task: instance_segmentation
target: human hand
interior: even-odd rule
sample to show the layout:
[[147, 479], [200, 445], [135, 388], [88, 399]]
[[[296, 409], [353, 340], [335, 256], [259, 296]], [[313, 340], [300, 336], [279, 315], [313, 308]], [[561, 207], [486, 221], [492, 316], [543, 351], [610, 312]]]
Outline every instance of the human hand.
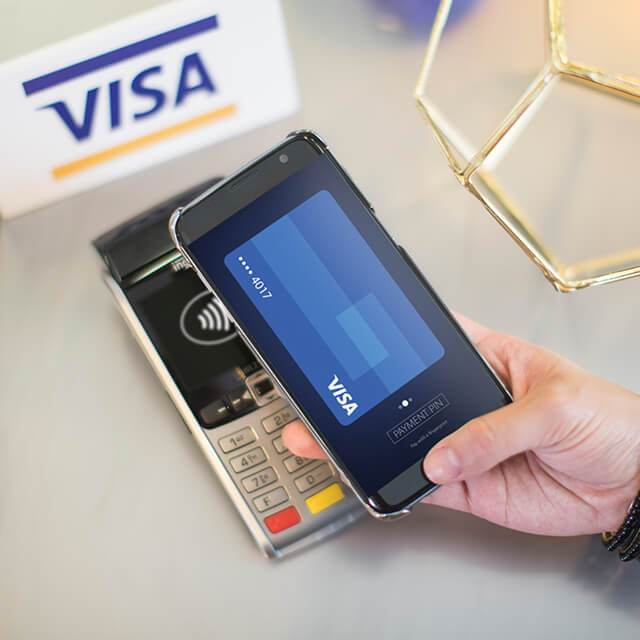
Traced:
[[[458, 320], [481, 352], [512, 393], [514, 403], [471, 421], [436, 445], [425, 458], [424, 471], [429, 478], [442, 486], [423, 501], [467, 512], [509, 528], [545, 535], [577, 535], [617, 529], [623, 521], [628, 507], [640, 488], [640, 396], [607, 381], [599, 379], [567, 360], [542, 348], [483, 327], [459, 315]], [[284, 429], [284, 442], [291, 451], [304, 457], [324, 457], [322, 450], [300, 421], [295, 421]]]

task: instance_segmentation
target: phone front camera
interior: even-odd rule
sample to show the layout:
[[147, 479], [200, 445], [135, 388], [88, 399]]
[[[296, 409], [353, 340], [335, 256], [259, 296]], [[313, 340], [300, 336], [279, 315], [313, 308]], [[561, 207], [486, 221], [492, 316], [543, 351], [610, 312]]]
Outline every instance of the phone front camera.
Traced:
[[281, 154], [279, 157], [279, 159], [280, 163], [285, 164], [288, 162], [288, 156], [285, 154]]

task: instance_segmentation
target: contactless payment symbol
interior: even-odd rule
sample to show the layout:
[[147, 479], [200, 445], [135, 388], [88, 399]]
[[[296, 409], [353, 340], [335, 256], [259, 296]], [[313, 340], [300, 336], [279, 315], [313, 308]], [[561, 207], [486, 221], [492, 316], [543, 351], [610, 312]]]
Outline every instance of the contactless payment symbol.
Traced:
[[186, 339], [195, 344], [206, 346], [210, 346], [224, 343], [236, 337], [237, 333], [234, 325], [226, 314], [217, 298], [207, 290], [190, 299], [181, 312], [179, 324], [181, 332]]

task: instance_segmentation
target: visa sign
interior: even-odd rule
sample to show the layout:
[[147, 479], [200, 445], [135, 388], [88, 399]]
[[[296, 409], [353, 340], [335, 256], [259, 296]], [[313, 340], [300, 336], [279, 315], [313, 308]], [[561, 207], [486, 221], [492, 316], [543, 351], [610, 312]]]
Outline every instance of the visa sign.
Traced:
[[[77, 120], [64, 100], [59, 100], [41, 108], [52, 108], [77, 141], [83, 140], [91, 135], [100, 87], [95, 87], [87, 90], [82, 117]], [[130, 84], [131, 94], [141, 97], [151, 104], [132, 114], [133, 120], [152, 116], [166, 104], [167, 96], [161, 87], [152, 85], [154, 77], [163, 72], [162, 65], [156, 65], [143, 70], [134, 76]], [[216, 90], [198, 52], [186, 56], [183, 60], [173, 107], [179, 107], [189, 93], [198, 90], [205, 90], [212, 93]], [[121, 79], [108, 83], [109, 128], [114, 129], [122, 125], [123, 112]], [[189, 85], [188, 76], [191, 71], [197, 73], [198, 81], [194, 84]]]
[[[4, 153], [0, 159], [0, 172], [14, 174], [0, 185], [0, 215], [8, 217], [213, 142], [292, 113], [297, 108], [297, 95], [278, 1], [266, 0], [257, 3], [246, 0], [185, 0], [164, 6], [0, 66], [0, 87], [11, 83], [14, 121], [6, 118], [0, 129], [3, 148], [12, 150], [12, 163]], [[30, 69], [45, 72], [25, 74]], [[118, 44], [107, 49], [106, 43]], [[16, 83], [22, 91], [17, 96]]]

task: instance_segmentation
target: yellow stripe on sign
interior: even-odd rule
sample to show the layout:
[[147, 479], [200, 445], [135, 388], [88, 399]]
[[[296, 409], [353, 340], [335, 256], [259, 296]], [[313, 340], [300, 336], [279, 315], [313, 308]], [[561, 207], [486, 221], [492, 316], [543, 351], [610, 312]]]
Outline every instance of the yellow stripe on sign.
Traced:
[[344, 498], [344, 494], [339, 484], [335, 483], [306, 499], [307, 506], [312, 514], [317, 514], [335, 504]]
[[231, 104], [180, 123], [105, 150], [66, 164], [52, 168], [53, 179], [60, 180], [76, 173], [93, 167], [118, 157], [199, 127], [219, 119], [233, 115], [237, 108], [235, 104]]

